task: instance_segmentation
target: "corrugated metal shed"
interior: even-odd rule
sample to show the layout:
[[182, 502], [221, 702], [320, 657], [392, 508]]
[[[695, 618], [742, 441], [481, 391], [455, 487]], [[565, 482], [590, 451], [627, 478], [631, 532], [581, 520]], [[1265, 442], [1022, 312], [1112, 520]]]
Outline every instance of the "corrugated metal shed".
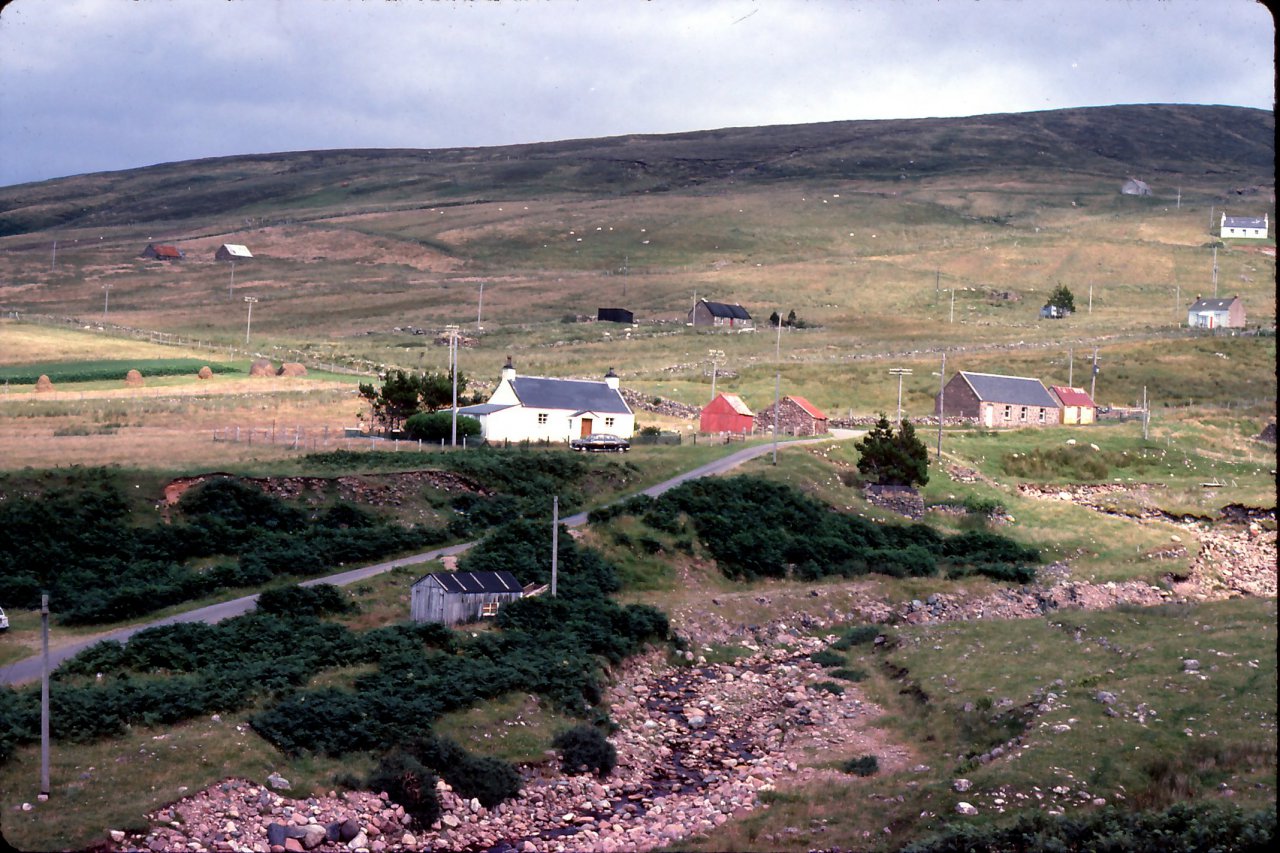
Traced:
[[469, 622], [496, 615], [503, 604], [523, 597], [523, 587], [511, 573], [506, 571], [487, 572], [440, 572], [428, 574], [414, 583], [411, 588], [410, 617], [416, 622], [439, 622], [449, 625]]

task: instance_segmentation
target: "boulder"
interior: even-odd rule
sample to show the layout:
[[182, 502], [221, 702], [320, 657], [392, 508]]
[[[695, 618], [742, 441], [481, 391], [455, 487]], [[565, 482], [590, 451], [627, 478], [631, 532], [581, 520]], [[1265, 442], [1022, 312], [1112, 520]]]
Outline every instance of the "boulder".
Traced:
[[258, 359], [251, 364], [249, 375], [252, 377], [273, 376], [277, 373], [270, 359]]

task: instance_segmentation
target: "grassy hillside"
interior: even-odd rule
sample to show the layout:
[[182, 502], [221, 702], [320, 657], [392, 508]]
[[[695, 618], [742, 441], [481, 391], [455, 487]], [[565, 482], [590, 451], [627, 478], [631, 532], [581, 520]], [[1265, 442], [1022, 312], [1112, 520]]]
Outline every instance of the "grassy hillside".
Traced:
[[[1210, 294], [1217, 290], [1244, 298], [1250, 326], [1271, 329], [1275, 321], [1274, 243], [1219, 242], [1214, 224], [1219, 214], [1274, 214], [1274, 118], [1267, 112], [1223, 107], [1131, 106], [956, 119], [850, 122], [462, 150], [309, 152], [206, 160], [0, 188], [0, 310], [75, 318], [81, 326], [157, 330], [228, 351], [250, 331], [243, 296], [255, 296], [251, 350], [370, 370], [379, 365], [440, 370], [447, 350], [412, 332], [460, 323], [472, 339], [460, 362], [470, 377], [491, 383], [508, 354], [523, 374], [597, 376], [614, 366], [630, 387], [694, 404], [709, 399], [708, 348], [726, 352], [719, 390], [742, 393], [762, 409], [781, 355], [784, 389], [836, 410], [872, 413], [890, 399], [868, 358], [918, 366], [912, 397], [926, 403], [940, 350], [952, 352], [947, 368], [998, 369], [1010, 349], [1020, 351], [1018, 369], [1045, 371], [1096, 345], [1106, 366], [1161, 338], [1170, 353], [1186, 349], [1185, 309], [1196, 294]], [[695, 297], [742, 303], [764, 326], [771, 311], [794, 312], [807, 328], [751, 335], [708, 334], [683, 325]], [[1058, 283], [1072, 289], [1080, 311], [1065, 321], [1039, 321], [1038, 308]], [[139, 259], [148, 242], [174, 242], [188, 253], [179, 264]], [[635, 311], [637, 326], [576, 322], [615, 305]], [[256, 258], [232, 265], [212, 259], [221, 242], [245, 243]], [[1104, 385], [1104, 403], [1134, 400], [1142, 386], [1134, 381]], [[1140, 198], [1118, 192], [1129, 175], [1148, 181], [1154, 195]], [[7, 351], [10, 364], [42, 359]]]

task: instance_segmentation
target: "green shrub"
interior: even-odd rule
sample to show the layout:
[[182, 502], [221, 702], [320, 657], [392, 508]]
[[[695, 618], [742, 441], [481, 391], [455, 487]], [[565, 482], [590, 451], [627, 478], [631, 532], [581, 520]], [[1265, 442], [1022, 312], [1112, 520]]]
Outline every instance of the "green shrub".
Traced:
[[386, 792], [392, 800], [402, 806], [419, 829], [427, 829], [438, 820], [442, 813], [436, 789], [437, 777], [410, 754], [400, 750], [394, 750], [382, 757], [366, 781], [366, 787], [375, 792]]
[[[404, 422], [404, 430], [409, 439], [436, 442], [450, 440], [454, 434], [454, 419], [451, 411], [439, 411], [435, 412], [414, 414]], [[459, 440], [468, 437], [480, 436], [482, 432], [479, 420], [469, 416], [458, 416], [456, 423], [456, 434]]]
[[813, 653], [809, 656], [811, 661], [825, 667], [843, 666], [846, 662], [844, 656], [836, 652], [829, 649], [824, 649]]
[[487, 808], [494, 808], [500, 803], [519, 794], [522, 782], [520, 774], [508, 763], [496, 758], [473, 755], [455, 742], [445, 738], [430, 736], [414, 743], [406, 749], [422, 764], [433, 769], [464, 799], [476, 799]]
[[878, 772], [879, 768], [877, 756], [871, 755], [865, 755], [845, 762], [840, 766], [843, 772], [863, 777], [871, 776]]
[[257, 609], [263, 612], [289, 616], [317, 616], [350, 612], [355, 606], [342, 590], [332, 584], [319, 584], [306, 587], [296, 585], [268, 590], [259, 595], [256, 603]]
[[830, 670], [829, 673], [832, 677], [851, 682], [860, 682], [866, 679], [867, 675], [866, 671], [859, 668], [840, 667]]
[[616, 764], [616, 750], [599, 729], [584, 724], [558, 733], [553, 741], [553, 746], [561, 752], [562, 771], [567, 774], [574, 774], [582, 772], [591, 772], [601, 777], [608, 776]]
[[832, 681], [816, 682], [812, 685], [814, 689], [836, 695], [843, 695], [845, 690], [844, 686]]
[[846, 650], [855, 646], [871, 643], [881, 634], [880, 627], [873, 625], [862, 625], [846, 629], [836, 641], [832, 644], [831, 648], [839, 650]]

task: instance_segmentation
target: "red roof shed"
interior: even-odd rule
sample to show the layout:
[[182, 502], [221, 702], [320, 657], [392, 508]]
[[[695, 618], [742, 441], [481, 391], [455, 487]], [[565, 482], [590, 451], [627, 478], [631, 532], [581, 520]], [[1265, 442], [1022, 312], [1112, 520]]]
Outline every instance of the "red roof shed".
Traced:
[[755, 416], [738, 395], [728, 394], [720, 394], [701, 411], [699, 428], [701, 433], [730, 433], [741, 434], [753, 432]]

